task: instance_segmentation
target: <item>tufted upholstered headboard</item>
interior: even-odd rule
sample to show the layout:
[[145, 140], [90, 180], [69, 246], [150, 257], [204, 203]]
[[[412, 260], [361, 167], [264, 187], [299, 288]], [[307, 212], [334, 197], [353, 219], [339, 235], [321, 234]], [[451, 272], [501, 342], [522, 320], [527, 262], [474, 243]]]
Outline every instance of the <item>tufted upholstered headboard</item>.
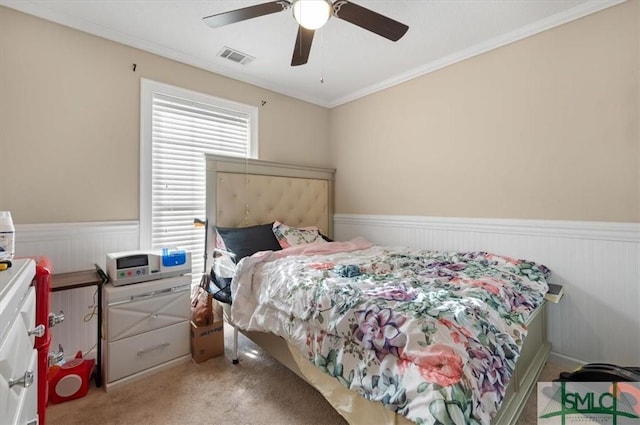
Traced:
[[[333, 187], [335, 170], [248, 159], [206, 155], [207, 171], [207, 217], [209, 221], [209, 232], [214, 226], [229, 227], [242, 227], [279, 221], [295, 227], [316, 226], [327, 236], [333, 237]], [[210, 232], [210, 241], [214, 240]]]

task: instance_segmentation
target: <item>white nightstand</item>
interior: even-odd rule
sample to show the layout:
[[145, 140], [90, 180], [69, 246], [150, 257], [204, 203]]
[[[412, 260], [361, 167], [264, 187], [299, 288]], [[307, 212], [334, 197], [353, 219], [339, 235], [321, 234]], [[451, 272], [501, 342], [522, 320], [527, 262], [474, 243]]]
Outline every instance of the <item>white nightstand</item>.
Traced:
[[104, 320], [103, 347], [103, 376], [106, 391], [118, 385], [126, 383], [190, 359], [190, 299], [191, 275], [181, 276], [121, 286], [113, 286], [110, 282], [104, 286], [103, 307]]

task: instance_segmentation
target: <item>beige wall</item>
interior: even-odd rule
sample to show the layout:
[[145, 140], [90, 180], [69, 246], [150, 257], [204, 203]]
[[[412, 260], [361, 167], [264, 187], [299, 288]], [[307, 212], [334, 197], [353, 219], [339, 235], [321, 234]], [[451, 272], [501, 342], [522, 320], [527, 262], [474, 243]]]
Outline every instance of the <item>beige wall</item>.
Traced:
[[[260, 157], [267, 160], [323, 166], [330, 166], [328, 150], [329, 113], [327, 109], [185, 65], [55, 24], [0, 6], [0, 210], [10, 210], [16, 224], [92, 221], [137, 220], [139, 215], [139, 164], [140, 78], [146, 78], [257, 106], [264, 100], [268, 101], [259, 111], [259, 133]], [[131, 71], [133, 62], [137, 64], [136, 72]]]
[[640, 222], [640, 1], [633, 0], [336, 108], [332, 111], [64, 27], [0, 6], [0, 210], [11, 209], [16, 224], [137, 219], [139, 196], [139, 83], [143, 77], [254, 105], [268, 101], [260, 110], [260, 155], [262, 159], [337, 167], [336, 211], [342, 213], [583, 220]]
[[330, 114], [332, 164], [336, 167], [336, 213], [343, 213], [636, 222], [640, 222], [639, 51], [640, 1], [634, 0], [506, 46], [333, 109]]

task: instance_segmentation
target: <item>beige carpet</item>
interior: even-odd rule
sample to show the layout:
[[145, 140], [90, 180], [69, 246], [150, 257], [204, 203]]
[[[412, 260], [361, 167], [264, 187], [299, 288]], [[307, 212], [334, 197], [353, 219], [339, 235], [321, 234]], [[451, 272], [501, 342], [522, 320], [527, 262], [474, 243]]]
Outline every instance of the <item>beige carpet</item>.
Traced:
[[[343, 425], [347, 423], [312, 387], [267, 355], [245, 337], [240, 336], [240, 363], [234, 366], [229, 359], [232, 332], [226, 326], [225, 331], [226, 355], [198, 364], [187, 362], [127, 385], [106, 391], [93, 387], [85, 397], [59, 404], [50, 404], [47, 410], [46, 425], [125, 425], [142, 424], [165, 425], [216, 425], [220, 424], [267, 425]], [[536, 425], [536, 396], [534, 392], [527, 403], [519, 424]], [[539, 381], [549, 381], [558, 375], [560, 369], [554, 365], [546, 364]]]

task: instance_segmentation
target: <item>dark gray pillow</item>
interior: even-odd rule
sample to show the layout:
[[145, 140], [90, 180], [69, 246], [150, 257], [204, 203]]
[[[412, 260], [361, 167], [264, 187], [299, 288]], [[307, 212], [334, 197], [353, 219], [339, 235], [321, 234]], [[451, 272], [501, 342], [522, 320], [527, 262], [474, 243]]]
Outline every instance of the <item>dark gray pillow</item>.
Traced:
[[226, 250], [235, 254], [235, 263], [238, 263], [242, 258], [252, 255], [257, 252], [270, 250], [272, 251], [281, 250], [281, 247], [272, 230], [273, 222], [266, 224], [240, 228], [230, 228], [216, 227], [216, 231], [224, 243]]

